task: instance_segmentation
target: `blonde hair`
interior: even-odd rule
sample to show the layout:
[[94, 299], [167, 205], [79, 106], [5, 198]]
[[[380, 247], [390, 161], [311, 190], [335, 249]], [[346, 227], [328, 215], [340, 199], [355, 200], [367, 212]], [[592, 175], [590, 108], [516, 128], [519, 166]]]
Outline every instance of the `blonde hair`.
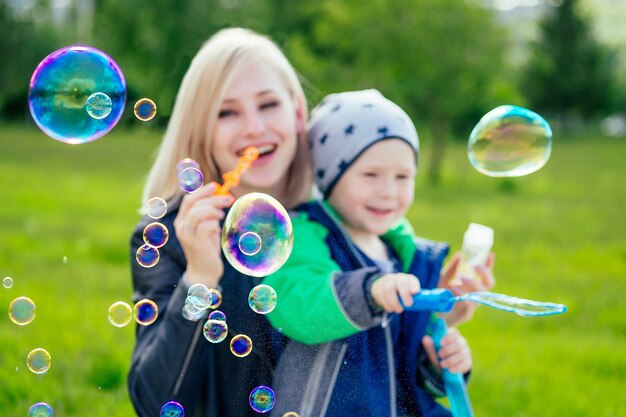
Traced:
[[[300, 106], [306, 126], [307, 105], [301, 85], [295, 70], [278, 46], [268, 38], [247, 29], [239, 28], [230, 28], [219, 31], [206, 41], [194, 58], [182, 81], [168, 126], [154, 162], [150, 170], [144, 187], [142, 201], [144, 205], [151, 197], [160, 197], [170, 202], [182, 197], [183, 191], [179, 188], [176, 167], [179, 161], [187, 157], [195, 160], [199, 163], [206, 182], [214, 181], [221, 182], [217, 167], [211, 156], [211, 136], [226, 92], [239, 71], [252, 62], [262, 61], [272, 67], [279, 75], [292, 95], [294, 106]], [[312, 177], [307, 144], [306, 131], [298, 132], [296, 153], [287, 173], [288, 181], [281, 203], [289, 208], [311, 197]]]

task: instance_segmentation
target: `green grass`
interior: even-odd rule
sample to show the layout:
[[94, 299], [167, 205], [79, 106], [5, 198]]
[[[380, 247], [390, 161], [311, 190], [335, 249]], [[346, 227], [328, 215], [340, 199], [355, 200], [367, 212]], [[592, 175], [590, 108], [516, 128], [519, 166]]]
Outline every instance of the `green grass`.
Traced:
[[[626, 171], [624, 160], [626, 141], [593, 136], [564, 139], [556, 136], [551, 161], [540, 171], [527, 177], [505, 180], [485, 177], [472, 170], [461, 143], [450, 146], [441, 184], [435, 187], [420, 172], [415, 203], [409, 216], [418, 234], [432, 239], [449, 241], [457, 251], [468, 222], [484, 223], [495, 228], [497, 292], [533, 299], [566, 303], [570, 310], [563, 316], [527, 319], [481, 306], [472, 321], [460, 327], [473, 349], [474, 369], [469, 390], [477, 417], [626, 416], [626, 236]], [[128, 254], [129, 234], [138, 217], [136, 211], [144, 178], [161, 133], [149, 129], [119, 130], [93, 143], [71, 147], [48, 138], [35, 128], [0, 127], [0, 277], [13, 276], [14, 286], [10, 289], [0, 288], [0, 304], [6, 308], [13, 298], [26, 294], [37, 303], [37, 318], [28, 326], [18, 327], [5, 316], [0, 322], [0, 416], [23, 416], [34, 402], [45, 401], [54, 406], [55, 416], [126, 417], [134, 415], [126, 391], [126, 374], [134, 338], [132, 325], [121, 329], [111, 326], [105, 317], [109, 305], [118, 300], [130, 301], [131, 290]], [[43, 377], [26, 370], [26, 353], [37, 347], [45, 347], [52, 355], [52, 369]], [[429, 146], [424, 143], [422, 160], [427, 162]]]

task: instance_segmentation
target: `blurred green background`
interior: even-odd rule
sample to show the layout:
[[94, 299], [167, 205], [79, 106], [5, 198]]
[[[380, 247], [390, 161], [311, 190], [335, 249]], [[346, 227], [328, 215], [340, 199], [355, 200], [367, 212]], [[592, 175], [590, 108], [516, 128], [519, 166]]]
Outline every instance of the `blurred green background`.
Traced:
[[[341, 0], [189, 0], [175, 4], [165, 0], [0, 0], [0, 254], [0, 277], [13, 277], [13, 288], [0, 288], [0, 305], [7, 307], [16, 296], [27, 295], [37, 303], [37, 319], [24, 328], [0, 319], [0, 416], [23, 416], [34, 402], [45, 401], [54, 407], [56, 416], [128, 417], [134, 414], [126, 393], [125, 380], [134, 339], [132, 326], [119, 329], [107, 323], [106, 311], [115, 300], [131, 301], [128, 240], [138, 214], [142, 184], [169, 115], [182, 74], [203, 40], [222, 27], [243, 25], [274, 37], [300, 72], [311, 106], [328, 92], [374, 87], [404, 106], [415, 120], [422, 143], [421, 163], [414, 205], [409, 216], [419, 235], [449, 242], [458, 250], [468, 222], [486, 223], [495, 229], [497, 291], [526, 298], [566, 303], [570, 309], [566, 315], [531, 320], [481, 307], [473, 320], [461, 327], [473, 349], [475, 365], [469, 392], [478, 416], [626, 416], [626, 265], [626, 171], [623, 163], [626, 147], [626, 30], [619, 17], [626, 15], [624, 0], [464, 0]], [[110, 134], [93, 143], [71, 146], [50, 139], [35, 127], [26, 106], [29, 79], [36, 65], [51, 51], [78, 42], [105, 50], [123, 69], [128, 87], [128, 104], [122, 121]], [[544, 114], [555, 131], [551, 161], [540, 171], [524, 178], [494, 179], [475, 172], [467, 160], [466, 141], [470, 130], [482, 115], [499, 104], [517, 104]], [[26, 354], [38, 346], [52, 353], [52, 369], [45, 375], [35, 375], [26, 369]], [[132, 103], [141, 96], [154, 99], [160, 111], [155, 119], [145, 124], [132, 117]]]

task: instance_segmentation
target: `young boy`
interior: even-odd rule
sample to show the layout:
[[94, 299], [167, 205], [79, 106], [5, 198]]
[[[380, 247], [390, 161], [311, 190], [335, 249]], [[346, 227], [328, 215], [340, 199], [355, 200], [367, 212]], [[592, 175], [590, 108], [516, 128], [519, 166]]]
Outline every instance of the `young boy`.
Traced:
[[[404, 311], [402, 305], [412, 306], [412, 295], [424, 288], [437, 287], [443, 260], [449, 250], [446, 245], [415, 238], [409, 224], [403, 217], [412, 202], [419, 149], [416, 130], [407, 114], [375, 89], [328, 95], [312, 112], [309, 133], [315, 179], [325, 199], [300, 206], [292, 216], [295, 240], [291, 257], [280, 270], [263, 281], [278, 292], [277, 308], [268, 315], [271, 324], [289, 338], [274, 375], [274, 385], [277, 401], [272, 415], [281, 416], [288, 411], [297, 411], [301, 417], [390, 416], [451, 416], [450, 412], [435, 401], [431, 391], [441, 392], [441, 385], [429, 365], [422, 343], [431, 313]], [[443, 339], [439, 365], [453, 372], [467, 373], [471, 366], [471, 355], [465, 339], [454, 329]], [[303, 327], [316, 329], [314, 333], [302, 331]]]

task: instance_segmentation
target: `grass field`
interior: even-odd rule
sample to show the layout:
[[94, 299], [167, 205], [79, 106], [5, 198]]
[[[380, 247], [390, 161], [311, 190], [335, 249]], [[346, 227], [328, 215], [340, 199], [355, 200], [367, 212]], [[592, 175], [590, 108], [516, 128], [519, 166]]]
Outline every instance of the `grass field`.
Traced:
[[[448, 241], [458, 250], [468, 222], [491, 225], [495, 230], [497, 292], [534, 299], [564, 303], [570, 308], [566, 315], [542, 318], [525, 318], [481, 307], [472, 321], [460, 327], [472, 346], [475, 366], [469, 389], [477, 417], [626, 417], [626, 301], [626, 140], [589, 135], [564, 139], [556, 135], [551, 161], [541, 171], [523, 178], [504, 180], [481, 176], [469, 166], [462, 143], [450, 146], [441, 184], [432, 187], [422, 175], [418, 181], [415, 203], [409, 215], [418, 234], [432, 239]], [[37, 304], [37, 318], [28, 326], [18, 327], [5, 316], [0, 322], [0, 417], [24, 417], [32, 404], [43, 400], [53, 406], [56, 417], [130, 417], [134, 414], [126, 392], [125, 379], [134, 338], [132, 325], [119, 329], [107, 322], [108, 305], [119, 300], [130, 302], [131, 291], [128, 254], [129, 234], [136, 220], [143, 180], [161, 133], [150, 129], [117, 130], [95, 143], [73, 146], [53, 141], [34, 128], [4, 126], [0, 128], [0, 279], [8, 275], [15, 281], [11, 289], [0, 288], [0, 304], [6, 309], [13, 298], [26, 294]], [[26, 368], [26, 353], [41, 346], [52, 354], [52, 367], [46, 375], [35, 375]], [[427, 161], [428, 144], [422, 148]]]

